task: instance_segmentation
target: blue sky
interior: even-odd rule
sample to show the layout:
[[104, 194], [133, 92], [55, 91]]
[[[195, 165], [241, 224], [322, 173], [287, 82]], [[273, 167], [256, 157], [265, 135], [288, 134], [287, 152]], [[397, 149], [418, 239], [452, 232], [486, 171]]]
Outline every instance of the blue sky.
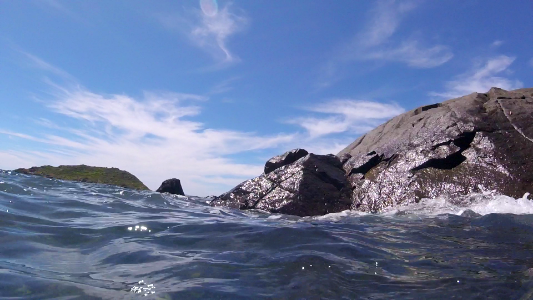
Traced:
[[0, 169], [9, 169], [39, 165], [82, 164], [121, 168], [130, 171], [154, 190], [166, 178], [181, 178], [186, 194], [199, 195], [221, 194], [242, 181], [261, 174], [265, 160], [298, 146], [319, 154], [336, 153], [359, 136], [397, 114], [424, 105], [475, 92], [485, 92], [493, 86], [509, 89], [533, 86], [533, 2], [529, 0], [504, 1], [472, 0], [425, 1], [303, 1], [262, 0], [104, 1], [0, 1]]

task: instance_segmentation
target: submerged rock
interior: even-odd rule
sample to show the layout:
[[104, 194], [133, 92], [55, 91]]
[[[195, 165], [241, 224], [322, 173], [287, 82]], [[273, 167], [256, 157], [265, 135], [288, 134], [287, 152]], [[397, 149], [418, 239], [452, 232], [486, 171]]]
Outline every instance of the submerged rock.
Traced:
[[28, 169], [22, 168], [13, 171], [29, 175], [34, 175], [63, 180], [106, 184], [135, 189], [140, 190], [149, 190], [137, 177], [126, 171], [116, 168], [96, 167], [84, 165], [61, 165], [57, 167], [50, 166], [32, 167]]
[[156, 191], [156, 192], [163, 193], [168, 193], [178, 195], [185, 195], [179, 179], [173, 178], [172, 179], [168, 179], [164, 181], [161, 185]]
[[322, 155], [308, 154], [293, 162], [286, 164], [260, 176], [242, 183], [230, 191], [216, 198], [210, 204], [214, 206], [227, 206], [240, 209], [259, 209], [271, 212], [303, 216], [323, 215], [329, 213], [342, 211], [350, 208], [351, 203], [350, 196], [351, 191], [346, 179], [340, 160], [335, 155]]
[[352, 209], [373, 212], [378, 212], [387, 207], [418, 201], [423, 198], [432, 198], [440, 196], [454, 197], [489, 190], [517, 198], [529, 191], [533, 191], [533, 125], [533, 89], [526, 89], [507, 91], [493, 87], [488, 93], [475, 93], [441, 103], [424, 106], [398, 116], [364, 135], [340, 152], [337, 156], [350, 156], [343, 166], [352, 189]]
[[306, 150], [296, 149], [271, 159], [265, 166], [265, 174], [244, 182], [212, 201], [212, 205], [233, 207], [241, 209], [256, 209], [302, 216], [319, 215], [343, 210], [347, 208], [368, 212], [379, 212], [385, 208], [419, 201], [424, 198], [434, 198], [439, 196], [454, 197], [487, 190], [517, 198], [533, 190], [533, 88], [508, 91], [493, 87], [488, 93], [475, 93], [440, 103], [423, 106], [400, 115], [392, 119], [359, 138], [335, 156], [307, 154]]

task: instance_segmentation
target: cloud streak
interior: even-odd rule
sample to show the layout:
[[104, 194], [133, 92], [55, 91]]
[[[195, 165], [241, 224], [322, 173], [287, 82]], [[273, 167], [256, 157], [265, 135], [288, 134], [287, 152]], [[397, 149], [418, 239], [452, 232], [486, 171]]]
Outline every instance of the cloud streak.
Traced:
[[[243, 180], [262, 173], [262, 166], [235, 162], [226, 156], [247, 151], [277, 147], [293, 140], [294, 136], [289, 134], [262, 136], [253, 133], [205, 128], [202, 123], [189, 120], [202, 112], [197, 103], [207, 100], [203, 96], [173, 93], [146, 93], [142, 99], [137, 99], [124, 95], [100, 95], [78, 87], [71, 89], [56, 89], [53, 101], [47, 105], [52, 111], [77, 121], [77, 127], [65, 128], [59, 135], [45, 134], [33, 135], [0, 130], [2, 134], [39, 143], [42, 145], [38, 151], [4, 151], [0, 153], [1, 157], [18, 157], [12, 161], [25, 161], [25, 165], [58, 164], [84, 164], [100, 166], [112, 166], [127, 170], [136, 175], [154, 190], [165, 178], [178, 177], [183, 181], [187, 194], [206, 195], [228, 190], [228, 183], [236, 184]], [[48, 121], [46, 125], [59, 128]]]
[[264, 135], [248, 132], [208, 128], [203, 123], [193, 120], [201, 114], [201, 104], [208, 100], [205, 96], [165, 92], [145, 92], [143, 97], [137, 98], [121, 94], [104, 95], [92, 92], [79, 86], [65, 88], [53, 86], [52, 99], [45, 104], [51, 111], [64, 117], [70, 126], [44, 119], [36, 120], [42, 126], [30, 134], [4, 130], [0, 130], [0, 134], [35, 143], [33, 150], [16, 150], [0, 151], [0, 157], [10, 158], [2, 163], [4, 168], [27, 167], [38, 165], [84, 164], [97, 166], [116, 167], [132, 172], [153, 190], [165, 179], [175, 177], [181, 179], [188, 194], [205, 196], [226, 191], [243, 180], [256, 176], [262, 172], [263, 163], [244, 163], [231, 159], [233, 155], [268, 149], [278, 154], [291, 148], [303, 147], [315, 153], [336, 153], [351, 141], [357, 135], [372, 129], [386, 119], [401, 113], [405, 110], [399, 105], [349, 99], [333, 99], [305, 109], [314, 116], [293, 119], [289, 122], [305, 129], [304, 133], [299, 132]]
[[377, 2], [375, 8], [371, 10], [369, 20], [357, 34], [344, 46], [332, 56], [322, 69], [322, 75], [319, 86], [324, 87], [330, 86], [333, 82], [339, 79], [338, 72], [341, 67], [352, 64], [356, 62], [367, 61], [396, 62], [403, 63], [412, 68], [433, 68], [441, 65], [453, 58], [453, 54], [449, 47], [444, 45], [427, 45], [421, 39], [407, 38], [397, 38], [396, 33], [406, 15], [417, 7], [417, 3], [413, 1], [382, 0]]
[[[34, 120], [36, 126], [31, 133], [12, 131], [0, 128], [0, 134], [16, 142], [24, 141], [33, 145], [21, 149], [13, 145], [0, 152], [2, 167], [7, 169], [42, 165], [81, 164], [120, 168], [132, 172], [153, 190], [164, 180], [173, 177], [181, 178], [187, 194], [203, 196], [222, 193], [244, 180], [262, 173], [264, 160], [244, 162], [240, 159], [233, 159], [234, 155], [253, 152], [278, 154], [292, 148], [303, 147], [312, 152], [321, 154], [336, 153], [352, 141], [354, 136], [371, 129], [386, 119], [405, 111], [399, 105], [349, 99], [333, 99], [304, 109], [310, 116], [295, 118], [287, 123], [294, 124], [306, 130], [266, 135], [249, 132], [209, 128], [197, 120], [202, 112], [202, 105], [209, 101], [208, 96], [170, 92], [145, 92], [140, 98], [122, 94], [104, 94], [92, 92], [81, 85], [68, 73], [36, 56], [21, 51], [32, 66], [58, 76], [63, 85], [44, 79], [49, 88], [43, 92], [48, 97], [37, 102], [44, 105], [55, 115], [51, 118], [39, 117]], [[230, 78], [215, 87], [214, 93], [228, 91], [231, 83], [239, 78]]]
[[230, 3], [221, 9], [207, 13], [199, 9], [195, 9], [191, 15], [185, 18], [177, 15], [168, 15], [158, 16], [159, 21], [167, 28], [184, 32], [193, 43], [198, 47], [211, 54], [219, 63], [226, 64], [240, 61], [239, 58], [228, 48], [228, 39], [235, 34], [244, 30], [249, 22], [248, 18], [244, 16], [243, 12], [233, 8]]
[[501, 74], [505, 75], [509, 74], [509, 68], [516, 58], [504, 55], [500, 55], [489, 59], [484, 64], [479, 64], [471, 70], [455, 77], [456, 78], [445, 83], [446, 90], [443, 92], [431, 92], [430, 95], [445, 98], [453, 98], [458, 97], [475, 92], [485, 93], [492, 87], [497, 87], [508, 90], [518, 89], [522, 87], [523, 83], [518, 80], [509, 78], [502, 76], [497, 76]]
[[322, 116], [316, 117], [310, 117], [296, 118], [287, 123], [299, 125], [306, 130], [310, 138], [314, 139], [328, 135], [348, 132], [354, 134], [360, 134], [369, 131], [386, 120], [404, 112], [405, 110], [397, 104], [390, 104], [368, 101], [364, 101], [349, 99], [335, 99], [314, 106], [307, 110], [318, 113]]

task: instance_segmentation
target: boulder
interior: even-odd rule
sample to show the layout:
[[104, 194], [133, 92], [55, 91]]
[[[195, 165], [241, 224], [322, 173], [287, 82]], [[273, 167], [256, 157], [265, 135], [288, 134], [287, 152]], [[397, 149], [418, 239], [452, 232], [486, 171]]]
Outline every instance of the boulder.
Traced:
[[440, 103], [423, 106], [400, 115], [362, 136], [340, 152], [338, 156], [346, 159], [343, 166], [352, 190], [352, 209], [370, 212], [378, 212], [388, 207], [419, 201], [424, 198], [443, 196], [454, 198], [474, 192], [492, 191], [514, 197], [521, 197], [524, 193], [533, 191], [533, 89], [524, 89], [508, 91], [493, 87], [488, 93], [475, 93]]
[[296, 149], [267, 161], [264, 174], [240, 184], [230, 191], [214, 199], [210, 204], [216, 206], [228, 206], [241, 209], [261, 209], [266, 211], [304, 216], [320, 215], [349, 209], [375, 213], [391, 207], [420, 201], [425, 198], [444, 196], [459, 202], [465, 198], [460, 196], [472, 193], [489, 191], [517, 198], [533, 190], [533, 88], [508, 91], [493, 87], [489, 92], [472, 94], [440, 103], [426, 105], [397, 116], [357, 139], [335, 156], [308, 154], [304, 149]]
[[[349, 186], [340, 160], [335, 155], [323, 155], [308, 154], [291, 163], [287, 163], [255, 178], [241, 183], [230, 191], [216, 198], [211, 202], [211, 206], [227, 206], [240, 209], [258, 209], [275, 213], [280, 213], [303, 216], [323, 215], [329, 213], [342, 211], [350, 208], [351, 204], [350, 194], [351, 190]], [[296, 153], [303, 153], [304, 149], [297, 149]], [[291, 151], [283, 155], [273, 158], [277, 160]], [[285, 159], [285, 163], [290, 159]]]
[[173, 178], [172, 179], [168, 179], [163, 182], [156, 192], [163, 193], [168, 193], [178, 195], [185, 195], [179, 179]]
[[303, 149], [293, 149], [281, 155], [272, 158], [266, 162], [264, 169], [264, 173], [267, 174], [285, 165], [290, 164], [307, 155], [309, 153]]

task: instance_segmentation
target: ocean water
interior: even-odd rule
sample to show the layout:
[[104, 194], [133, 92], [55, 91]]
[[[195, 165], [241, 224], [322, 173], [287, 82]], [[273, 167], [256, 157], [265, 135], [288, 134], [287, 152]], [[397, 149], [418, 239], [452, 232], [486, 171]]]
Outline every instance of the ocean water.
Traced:
[[205, 198], [164, 195], [152, 192], [141, 192], [103, 185], [61, 181], [0, 171], [0, 299], [452, 299], [533, 299], [533, 203], [527, 195], [519, 199], [494, 195], [489, 192], [456, 199], [426, 199], [415, 205], [395, 208], [381, 214], [373, 215], [348, 211], [319, 217], [298, 217], [209, 207]]

